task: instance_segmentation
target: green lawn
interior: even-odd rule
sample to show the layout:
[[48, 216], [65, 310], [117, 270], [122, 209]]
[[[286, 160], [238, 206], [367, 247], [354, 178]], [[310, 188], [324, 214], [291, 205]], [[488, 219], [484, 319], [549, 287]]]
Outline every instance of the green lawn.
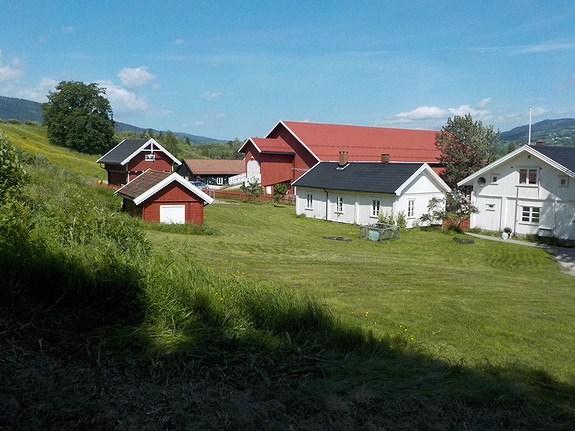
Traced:
[[[296, 217], [293, 206], [275, 207], [270, 204], [238, 204], [212, 204], [206, 208], [205, 220], [216, 232], [210, 236], [167, 235], [159, 232], [148, 233], [152, 243], [157, 247], [190, 256], [213, 270], [258, 278], [308, 294], [342, 320], [369, 328], [381, 335], [400, 335], [415, 349], [436, 358], [478, 369], [491, 364], [507, 369], [522, 368], [544, 371], [559, 381], [575, 383], [572, 353], [575, 349], [575, 278], [562, 273], [558, 264], [544, 250], [507, 243], [476, 240], [474, 244], [459, 244], [453, 240], [453, 234], [415, 229], [403, 231], [399, 240], [378, 243], [358, 239], [359, 227]], [[351, 242], [322, 239], [325, 235], [352, 238]]]

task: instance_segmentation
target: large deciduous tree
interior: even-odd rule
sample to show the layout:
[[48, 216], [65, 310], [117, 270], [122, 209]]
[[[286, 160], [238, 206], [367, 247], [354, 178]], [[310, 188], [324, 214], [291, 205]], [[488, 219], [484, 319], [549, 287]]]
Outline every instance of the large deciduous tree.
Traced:
[[448, 118], [447, 123], [435, 137], [435, 146], [442, 154], [437, 158], [444, 166], [444, 170], [440, 176], [450, 187], [455, 188], [458, 182], [493, 161], [495, 149], [499, 143], [500, 131], [494, 132], [492, 126], [484, 126], [481, 121], [474, 121], [469, 113], [464, 116], [456, 116], [452, 119]]
[[86, 84], [75, 81], [63, 81], [58, 84], [55, 91], [49, 93], [47, 103], [42, 104], [44, 121], [49, 139], [52, 144], [68, 147], [84, 153], [93, 154], [102, 154], [109, 150], [114, 143], [114, 130], [115, 124], [111, 107], [109, 102], [105, 95], [105, 89], [98, 87], [96, 83]]

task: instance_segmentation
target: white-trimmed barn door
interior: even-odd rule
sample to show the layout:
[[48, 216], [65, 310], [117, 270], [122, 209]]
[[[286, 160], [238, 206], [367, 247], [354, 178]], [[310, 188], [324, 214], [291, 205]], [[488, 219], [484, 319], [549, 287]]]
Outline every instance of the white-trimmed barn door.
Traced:
[[185, 205], [160, 205], [160, 223], [173, 224], [185, 224]]

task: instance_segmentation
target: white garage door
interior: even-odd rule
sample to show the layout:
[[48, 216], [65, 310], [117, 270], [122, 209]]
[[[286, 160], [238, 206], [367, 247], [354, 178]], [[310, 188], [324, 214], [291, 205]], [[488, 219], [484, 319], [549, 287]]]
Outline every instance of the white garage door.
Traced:
[[160, 205], [160, 223], [173, 224], [185, 224], [185, 205]]

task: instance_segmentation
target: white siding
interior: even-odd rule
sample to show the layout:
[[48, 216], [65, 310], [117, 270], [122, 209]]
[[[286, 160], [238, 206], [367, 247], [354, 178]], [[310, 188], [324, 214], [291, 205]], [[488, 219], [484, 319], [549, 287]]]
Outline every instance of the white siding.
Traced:
[[[430, 199], [434, 197], [443, 198], [441, 190], [425, 171], [404, 188], [401, 195], [354, 192], [331, 190], [327, 191], [302, 187], [296, 187], [296, 215], [304, 214], [308, 217], [312, 217], [326, 220], [366, 225], [376, 223], [378, 217], [372, 215], [372, 201], [377, 199], [380, 203], [380, 211], [384, 213], [393, 213], [396, 217], [401, 210], [407, 216], [408, 200], [414, 200], [414, 215], [406, 221], [408, 227], [416, 226], [420, 216], [427, 211], [427, 206]], [[337, 211], [337, 197], [343, 197], [343, 211]], [[311, 208], [306, 207], [308, 193], [313, 196], [313, 204]]]
[[[558, 238], [575, 239], [575, 181], [547, 163], [529, 154], [524, 151], [484, 176], [486, 182], [483, 186], [476, 180], [473, 185], [473, 203], [479, 208], [479, 213], [471, 216], [471, 226], [493, 231], [501, 231], [507, 227], [519, 234], [536, 234], [540, 226], [554, 226], [555, 234]], [[519, 184], [519, 169], [537, 169], [537, 184]], [[540, 208], [540, 217], [537, 223], [522, 221], [522, 210], [523, 206]], [[567, 184], [561, 185], [561, 178], [566, 179]], [[492, 180], [497, 173], [497, 182]], [[494, 210], [489, 206], [495, 204]]]

